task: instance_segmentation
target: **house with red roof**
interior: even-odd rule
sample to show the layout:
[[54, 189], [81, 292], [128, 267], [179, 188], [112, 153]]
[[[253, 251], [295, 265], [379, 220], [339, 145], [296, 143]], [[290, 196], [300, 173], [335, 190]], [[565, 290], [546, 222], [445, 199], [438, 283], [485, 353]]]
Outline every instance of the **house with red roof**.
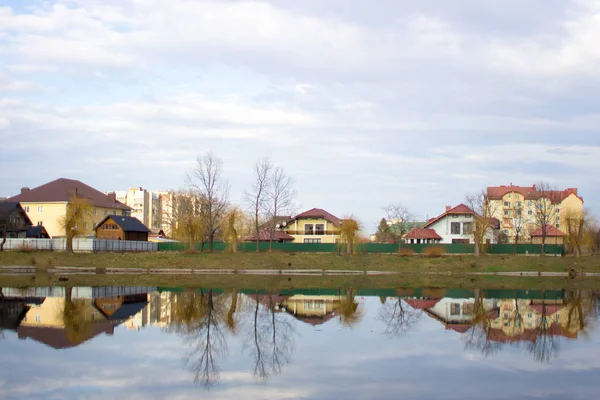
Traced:
[[529, 232], [541, 227], [536, 223], [536, 206], [540, 204], [540, 200], [546, 201], [550, 209], [550, 221], [558, 230], [569, 213], [582, 214], [584, 200], [579, 194], [577, 188], [569, 188], [562, 190], [556, 190], [544, 188], [535, 185], [529, 186], [510, 185], [492, 186], [488, 187], [486, 194], [490, 209], [493, 211], [493, 216], [501, 221], [501, 229], [508, 237], [511, 242], [515, 235], [515, 227], [525, 227], [524, 231]]
[[[438, 216], [427, 221], [422, 228], [414, 229], [404, 237], [405, 241], [412, 243], [439, 243], [443, 244], [462, 243], [468, 244], [474, 242], [473, 230], [475, 221], [477, 214], [470, 208], [463, 204], [454, 207], [446, 206], [446, 211]], [[490, 219], [489, 227], [484, 237], [485, 243], [497, 243], [499, 221], [495, 219]]]
[[[548, 225], [546, 227], [546, 238], [545, 242], [548, 243], [561, 245], [564, 244], [564, 239], [566, 235], [565, 233], [555, 227], [556, 226]], [[542, 244], [543, 234], [542, 228], [541, 227], [530, 233], [531, 241], [534, 244]]]
[[340, 239], [340, 228], [343, 220], [320, 208], [313, 208], [297, 215], [289, 219], [278, 224], [278, 229], [293, 237], [293, 243], [337, 243]]

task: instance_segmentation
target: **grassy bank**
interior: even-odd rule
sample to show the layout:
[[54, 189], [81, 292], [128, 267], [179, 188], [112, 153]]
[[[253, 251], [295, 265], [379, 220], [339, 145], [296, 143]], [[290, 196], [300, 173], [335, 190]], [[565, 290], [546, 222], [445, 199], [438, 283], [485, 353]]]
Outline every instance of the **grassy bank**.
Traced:
[[527, 271], [563, 272], [573, 268], [581, 272], [600, 272], [600, 257], [586, 257], [578, 258], [566, 257], [514, 256], [488, 255], [480, 257], [468, 256], [449, 256], [428, 258], [420, 256], [404, 256], [385, 254], [363, 254], [351, 256], [339, 256], [334, 254], [316, 253], [186, 253], [176, 252], [138, 253], [100, 253], [70, 254], [58, 252], [1, 252], [0, 257], [0, 266], [34, 266], [39, 270], [60, 266], [70, 266], [104, 268], [182, 268], [205, 269], [306, 269], [395, 271], [410, 273], [437, 271], [453, 273], [474, 272]]

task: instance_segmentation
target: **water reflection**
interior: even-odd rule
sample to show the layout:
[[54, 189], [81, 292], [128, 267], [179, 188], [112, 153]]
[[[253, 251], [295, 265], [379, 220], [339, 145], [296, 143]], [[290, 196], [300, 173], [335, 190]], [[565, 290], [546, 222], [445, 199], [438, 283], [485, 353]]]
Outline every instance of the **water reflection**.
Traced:
[[[333, 335], [346, 336], [357, 327], [378, 327], [374, 334], [400, 342], [428, 321], [456, 333], [464, 343], [465, 351], [488, 357], [496, 355], [508, 347], [528, 354], [537, 362], [547, 364], [558, 358], [562, 341], [588, 337], [595, 329], [600, 307], [598, 292], [578, 290], [491, 290], [413, 289], [358, 290], [353, 288], [285, 291], [225, 290], [214, 288], [182, 289], [132, 286], [90, 288], [76, 287], [58, 288], [0, 289], [0, 337], [5, 338], [5, 332], [15, 332], [19, 339], [41, 343], [57, 350], [76, 348], [103, 335], [118, 341], [115, 329], [120, 326], [134, 332], [141, 332], [147, 327], [158, 328], [164, 334], [180, 338], [183, 366], [192, 373], [194, 383], [210, 390], [218, 381], [230, 354], [229, 347], [232, 340], [240, 344], [241, 353], [251, 361], [251, 374], [257, 382], [269, 382], [293, 364], [300, 328], [318, 331], [332, 324], [339, 328]], [[373, 313], [374, 319], [366, 318], [369, 312]]]

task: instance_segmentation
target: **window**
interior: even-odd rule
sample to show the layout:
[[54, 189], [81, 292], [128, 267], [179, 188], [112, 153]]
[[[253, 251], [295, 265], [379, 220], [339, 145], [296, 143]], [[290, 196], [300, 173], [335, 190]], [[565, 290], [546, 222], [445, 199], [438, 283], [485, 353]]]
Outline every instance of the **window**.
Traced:
[[35, 322], [40, 323], [41, 321], [41, 317], [38, 315], [36, 315], [35, 318]]
[[472, 215], [471, 214], [467, 214], [463, 217], [466, 219], [471, 219], [472, 217]]
[[315, 234], [318, 235], [324, 235], [325, 233], [324, 224], [315, 224]]
[[321, 243], [321, 239], [319, 238], [312, 239], [306, 238], [304, 239], [304, 243]]
[[458, 214], [454, 214], [453, 213], [452, 218], [458, 218]]
[[29, 213], [29, 206], [25, 206], [24, 209], [26, 213]]
[[463, 224], [463, 233], [466, 234], [472, 234], [472, 223], [470, 222], [466, 222], [464, 223]]
[[453, 315], [460, 315], [460, 304], [458, 303], [452, 303], [450, 306], [450, 314]]
[[528, 215], [531, 215], [529, 216], [533, 215], [533, 211], [531, 210], [529, 210], [528, 213]]
[[532, 206], [532, 202], [530, 201], [528, 201], [527, 204], [528, 207], [531, 207]]
[[508, 193], [507, 198], [511, 198], [511, 194], [509, 194]]
[[306, 235], [312, 235], [313, 233], [313, 224], [305, 224], [304, 229], [305, 232], [303, 233]]
[[451, 225], [451, 234], [460, 234], [460, 223], [458, 222], [452, 222]]
[[504, 202], [504, 207], [510, 207], [510, 204], [512, 203], [508, 202]]
[[556, 212], [557, 214], [560, 213], [560, 208], [556, 208]]
[[44, 225], [43, 224], [43, 221], [38, 221], [37, 225], [40, 226]]
[[504, 213], [505, 216], [510, 216], [510, 211], [509, 210], [505, 210]]
[[555, 224], [557, 229], [561, 228], [560, 227], [560, 225], [558, 222]]
[[43, 206], [38, 206], [37, 208], [37, 212], [40, 213], [44, 212], [43, 211]]
[[522, 205], [522, 203], [520, 202], [515, 202], [515, 207], [521, 207]]

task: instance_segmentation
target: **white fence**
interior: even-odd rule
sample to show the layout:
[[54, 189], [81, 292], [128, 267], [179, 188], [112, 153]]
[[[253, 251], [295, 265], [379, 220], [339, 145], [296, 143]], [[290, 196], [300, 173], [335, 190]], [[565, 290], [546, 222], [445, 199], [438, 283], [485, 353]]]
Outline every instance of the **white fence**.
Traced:
[[[113, 240], [105, 240], [89, 238], [75, 238], [73, 241], [73, 252], [147, 252], [158, 251], [158, 243], [133, 241]], [[66, 245], [66, 239], [62, 238], [58, 239], [7, 239], [3, 250], [49, 251], [65, 251]]]

